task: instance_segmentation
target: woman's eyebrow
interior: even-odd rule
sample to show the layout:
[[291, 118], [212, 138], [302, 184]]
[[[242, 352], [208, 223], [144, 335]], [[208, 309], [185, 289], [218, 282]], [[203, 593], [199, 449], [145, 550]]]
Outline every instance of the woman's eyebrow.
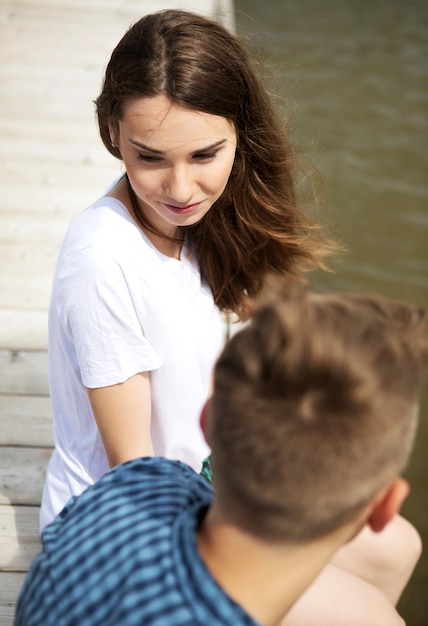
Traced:
[[[157, 155], [165, 155], [165, 152], [160, 151], [150, 147], [140, 142], [130, 139], [130, 143], [143, 150]], [[208, 146], [199, 149], [194, 151], [194, 154], [212, 151], [213, 150], [223, 145], [228, 140], [222, 139]]]

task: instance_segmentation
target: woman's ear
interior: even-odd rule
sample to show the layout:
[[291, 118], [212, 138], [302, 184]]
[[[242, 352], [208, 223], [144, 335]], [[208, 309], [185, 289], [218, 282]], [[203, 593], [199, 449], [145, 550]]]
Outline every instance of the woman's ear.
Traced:
[[209, 408], [210, 400], [208, 399], [205, 403], [201, 411], [200, 418], [200, 426], [203, 433], [206, 441], [208, 445], [210, 445], [209, 440], [208, 434]]
[[112, 125], [110, 124], [108, 125], [109, 129], [109, 132], [111, 145], [115, 148], [117, 148], [117, 135]]
[[409, 483], [402, 478], [397, 478], [382, 494], [374, 504], [373, 509], [369, 517], [367, 522], [374, 532], [380, 532], [393, 517], [398, 514], [404, 501], [408, 495], [410, 488]]

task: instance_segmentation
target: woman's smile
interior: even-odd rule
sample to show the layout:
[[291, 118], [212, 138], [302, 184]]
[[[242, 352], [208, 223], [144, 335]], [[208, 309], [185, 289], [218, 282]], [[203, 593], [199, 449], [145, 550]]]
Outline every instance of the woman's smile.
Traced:
[[197, 202], [182, 206], [166, 203], [162, 203], [167, 209], [176, 214], [186, 214], [186, 215], [191, 213], [195, 210], [201, 205], [203, 201], [199, 201], [201, 202]]

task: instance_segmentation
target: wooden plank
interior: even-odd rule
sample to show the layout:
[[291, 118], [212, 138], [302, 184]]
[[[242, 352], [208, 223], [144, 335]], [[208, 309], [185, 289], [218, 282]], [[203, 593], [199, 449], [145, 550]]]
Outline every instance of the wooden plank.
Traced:
[[[0, 605], [0, 626], [13, 626], [14, 612], [14, 607], [12, 606], [4, 606]], [[0, 578], [0, 585], [1, 583], [1, 576]]]
[[14, 602], [22, 586], [23, 582], [25, 578], [25, 573], [13, 572], [5, 572], [0, 574], [0, 606], [8, 605]]
[[[9, 275], [0, 276], [1, 309], [16, 309], [41, 310], [46, 311], [48, 307], [54, 270], [54, 262], [50, 266], [50, 270], [44, 273], [41, 269], [39, 275], [26, 276], [26, 270], [27, 262], [15, 262], [13, 266], [8, 268]], [[0, 260], [2, 255], [0, 250]]]
[[0, 504], [27, 505], [33, 505], [35, 506], [40, 504], [44, 480], [47, 464], [51, 455], [51, 448], [44, 448], [8, 446], [4, 446], [1, 450], [0, 467]]
[[48, 370], [47, 351], [22, 351], [0, 350], [0, 394], [31, 395], [45, 396], [49, 395]]
[[51, 212], [48, 219], [44, 216], [34, 211], [28, 212], [21, 211], [12, 215], [6, 211], [0, 211], [0, 245], [14, 243], [21, 245], [25, 243], [32, 246], [33, 242], [42, 243], [50, 242], [56, 244], [62, 241], [65, 233], [70, 221], [70, 216]]
[[11, 572], [26, 572], [34, 558], [40, 551], [41, 547], [38, 530], [39, 526], [39, 507], [0, 505], [0, 570]]
[[[96, 148], [88, 149], [83, 145], [72, 150], [74, 163], [62, 156], [62, 146], [57, 142], [49, 142], [48, 149], [52, 158], [34, 170], [32, 163], [38, 157], [28, 158], [13, 154], [12, 146], [15, 141], [1, 139], [5, 146], [7, 154], [4, 158], [6, 162], [0, 173], [0, 184], [2, 191], [0, 209], [0, 214], [5, 215], [13, 225], [18, 218], [25, 222], [28, 215], [28, 221], [25, 225], [25, 230], [20, 226], [20, 232], [28, 233], [33, 238], [30, 228], [36, 218], [47, 222], [35, 224], [36, 229], [34, 234], [47, 232], [49, 239], [41, 240], [45, 243], [56, 243], [62, 240], [67, 222], [100, 196], [114, 180], [120, 176], [123, 170], [121, 163], [108, 153], [98, 138], [94, 137]], [[6, 242], [8, 233], [1, 231], [0, 240]], [[58, 220], [62, 221], [60, 233], [55, 227]], [[73, 187], [69, 180], [79, 180]], [[53, 223], [48, 223], [51, 215]]]
[[[46, 270], [45, 272], [35, 257], [34, 267], [32, 271], [27, 271], [31, 264], [31, 260], [16, 260], [8, 267], [6, 264], [8, 274], [0, 277], [1, 309], [19, 309], [41, 311], [46, 312], [48, 308], [52, 284], [55, 262], [53, 258], [57, 254], [55, 249], [55, 255], [52, 255], [52, 261], [46, 265]], [[0, 263], [3, 256], [1, 248], [0, 250]], [[22, 347], [31, 349], [31, 345]], [[6, 329], [4, 329], [2, 334], [5, 335]], [[17, 346], [23, 342], [18, 342]], [[2, 263], [2, 267], [6, 266]]]
[[[14, 273], [15, 271], [22, 274], [26, 273], [28, 282], [31, 283], [31, 280], [39, 275], [52, 279], [52, 274], [56, 260], [57, 250], [57, 241], [45, 242], [32, 242], [30, 250], [25, 242], [20, 242], [14, 241], [9, 243], [2, 242], [0, 248], [0, 262], [2, 267], [6, 267]], [[6, 278], [7, 272], [1, 275], [1, 280], [7, 284], [7, 280], [13, 280], [13, 276]]]
[[12, 626], [16, 601], [25, 578], [26, 573], [12, 572], [0, 572], [0, 626]]
[[16, 572], [5, 572], [0, 574], [0, 606], [9, 604], [13, 603], [18, 595], [24, 581], [26, 573]]
[[5, 446], [18, 446], [53, 447], [52, 421], [50, 397], [5, 395], [0, 396], [0, 445]]
[[[104, 191], [120, 174], [119, 162], [109, 167], [103, 168], [102, 164], [91, 166], [83, 164], [79, 166], [67, 167], [61, 173], [58, 163], [56, 167], [58, 176], [45, 182], [38, 171], [38, 180], [27, 183], [25, 175], [21, 175], [21, 189], [17, 192], [17, 184], [9, 180], [1, 183], [2, 192], [1, 203], [3, 210], [8, 212], [12, 220], [14, 213], [20, 211], [27, 213], [30, 209], [36, 213], [40, 212], [40, 219], [49, 219], [49, 215], [52, 211], [72, 215], [79, 213], [87, 206], [98, 198]], [[79, 180], [73, 189], [70, 185], [70, 180]], [[52, 153], [56, 153], [56, 147], [52, 145]], [[14, 163], [9, 163], [10, 170]], [[89, 179], [86, 185], [84, 179]], [[23, 167], [22, 161], [19, 166]]]
[[47, 310], [37, 310], [11, 309], [0, 309], [0, 350], [7, 351], [14, 353], [18, 351], [36, 351], [47, 352], [48, 334]]

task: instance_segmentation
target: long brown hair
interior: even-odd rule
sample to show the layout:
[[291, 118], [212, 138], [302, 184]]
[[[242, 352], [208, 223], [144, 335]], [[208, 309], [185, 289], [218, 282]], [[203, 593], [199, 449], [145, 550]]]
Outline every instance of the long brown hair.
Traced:
[[[196, 14], [178, 10], [165, 10], [142, 17], [126, 33], [113, 52], [107, 67], [102, 91], [96, 102], [100, 133], [107, 150], [117, 158], [121, 158], [118, 148], [111, 143], [109, 125], [118, 130], [118, 121], [122, 118], [124, 104], [129, 98], [165, 95], [174, 103], [195, 110], [223, 117], [233, 122], [238, 138], [236, 157], [225, 192], [200, 222], [185, 229], [191, 236], [201, 273], [212, 289], [215, 301], [221, 310], [233, 312], [241, 319], [245, 319], [262, 287], [264, 274], [269, 271], [296, 277], [302, 270], [322, 266], [322, 260], [332, 247], [320, 234], [320, 230], [296, 205], [293, 173], [294, 155], [282, 129], [281, 122], [245, 48], [236, 37], [220, 24]], [[154, 231], [140, 210], [137, 215], [143, 226]]]

